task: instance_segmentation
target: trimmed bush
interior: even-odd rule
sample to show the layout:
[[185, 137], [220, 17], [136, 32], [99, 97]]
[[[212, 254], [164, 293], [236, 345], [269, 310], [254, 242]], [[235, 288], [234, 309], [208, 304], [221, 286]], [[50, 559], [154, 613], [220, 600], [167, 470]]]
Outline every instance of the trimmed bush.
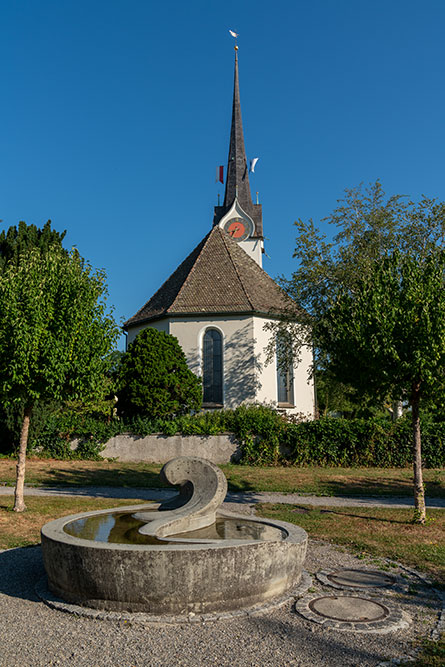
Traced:
[[[284, 430], [281, 442], [283, 449], [283, 459], [291, 465], [313, 465], [379, 467], [409, 467], [412, 462], [412, 432], [410, 414], [395, 422], [380, 418], [364, 419], [347, 419], [324, 418], [316, 421], [297, 424], [289, 424]], [[432, 423], [426, 419], [422, 425], [422, 455], [424, 467], [434, 468], [443, 466], [445, 461], [445, 423]]]
[[149, 418], [164, 418], [186, 414], [200, 409], [202, 401], [202, 389], [200, 379], [189, 370], [184, 353], [176, 337], [149, 327], [139, 333], [130, 345], [119, 366], [118, 379], [119, 384], [117, 409], [119, 414], [127, 418], [138, 416]]

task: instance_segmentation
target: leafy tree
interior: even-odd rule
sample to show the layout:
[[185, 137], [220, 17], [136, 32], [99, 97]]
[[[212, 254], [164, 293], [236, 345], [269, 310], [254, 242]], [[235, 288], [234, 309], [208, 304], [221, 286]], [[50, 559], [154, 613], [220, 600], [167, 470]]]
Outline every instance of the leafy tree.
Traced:
[[[292, 325], [292, 348], [288, 353], [297, 356], [301, 345], [310, 344], [315, 346], [315, 367], [328, 371], [329, 361], [323, 348], [312, 336], [312, 324], [320, 318], [331, 298], [345, 288], [352, 291], [373, 268], [375, 261], [396, 250], [407, 256], [422, 259], [444, 246], [445, 238], [445, 203], [432, 199], [424, 198], [419, 202], [413, 202], [403, 195], [386, 196], [380, 181], [366, 187], [361, 185], [356, 188], [347, 190], [332, 214], [322, 221], [327, 225], [328, 234], [322, 233], [312, 220], [306, 221], [299, 219], [295, 224], [297, 231], [296, 245], [294, 253], [298, 266], [290, 279], [281, 278], [281, 284], [291, 297], [302, 307], [299, 314], [301, 326]], [[335, 393], [340, 397], [345, 389], [354, 403], [360, 402], [361, 397], [343, 387]], [[279, 327], [285, 328], [289, 325], [285, 320]], [[400, 396], [390, 396], [398, 402]], [[340, 408], [334, 404], [331, 408]]]
[[419, 412], [420, 404], [444, 395], [445, 385], [445, 252], [430, 250], [429, 254], [422, 257], [414, 252], [396, 252], [374, 261], [360, 280], [355, 280], [353, 287], [344, 287], [328, 298], [322, 316], [314, 320], [315, 334], [319, 344], [329, 355], [329, 369], [339, 378], [355, 387], [365, 395], [376, 395], [383, 399], [388, 394], [396, 395], [408, 400], [412, 410], [412, 430], [415, 508], [417, 521], [423, 523], [426, 517], [422, 475], [421, 438]]
[[74, 251], [67, 253], [57, 243], [43, 253], [36, 247], [18, 255], [17, 260], [8, 262], [0, 274], [0, 394], [5, 405], [16, 405], [23, 409], [23, 419], [20, 436], [14, 511], [22, 511], [26, 508], [23, 496], [27, 441], [33, 405], [39, 401], [56, 401], [77, 400], [99, 395], [103, 390], [103, 381], [108, 365], [107, 357], [119, 334], [116, 324], [106, 310], [105, 300], [106, 290], [104, 272], [94, 270]]
[[327, 369], [319, 368], [315, 374], [315, 383], [317, 395], [317, 399], [318, 417], [325, 417], [334, 412], [343, 414], [341, 416], [356, 416], [355, 391], [350, 385], [347, 385], [340, 381]]
[[[47, 222], [41, 229], [22, 221], [16, 226], [12, 226], [0, 233], [0, 273], [4, 271], [6, 265], [11, 264], [18, 265], [20, 255], [36, 248], [43, 254], [56, 245], [61, 248], [66, 232], [59, 233], [51, 228], [51, 220]], [[17, 404], [6, 406], [3, 403], [0, 407], [0, 448], [4, 451], [13, 451], [15, 441], [17, 443], [23, 419], [23, 407]], [[42, 421], [41, 416], [54, 410], [53, 402], [47, 405], [35, 404], [32, 420], [31, 431], [38, 429]]]
[[121, 362], [119, 370], [118, 413], [127, 417], [139, 416], [151, 418], [176, 416], [200, 409], [202, 401], [202, 389], [200, 379], [189, 370], [184, 353], [175, 337], [148, 327], [140, 333], [130, 345]]
[[445, 203], [425, 198], [416, 204], [401, 195], [387, 197], [380, 182], [376, 182], [367, 187], [361, 185], [357, 188], [346, 190], [344, 199], [339, 200], [337, 208], [323, 221], [336, 230], [331, 241], [327, 241], [327, 235], [321, 233], [311, 220], [305, 222], [299, 219], [295, 224], [298, 231], [294, 256], [299, 263], [290, 280], [284, 282], [287, 289], [308, 314], [314, 316], [323, 309], [326, 302], [338, 289], [347, 288], [352, 290], [372, 270], [375, 261], [396, 250], [403, 254], [420, 258], [428, 256], [431, 251], [444, 247], [445, 237]]
[[125, 356], [125, 352], [118, 350], [114, 350], [110, 356], [110, 364], [108, 372], [109, 376], [115, 381], [118, 377], [121, 364]]

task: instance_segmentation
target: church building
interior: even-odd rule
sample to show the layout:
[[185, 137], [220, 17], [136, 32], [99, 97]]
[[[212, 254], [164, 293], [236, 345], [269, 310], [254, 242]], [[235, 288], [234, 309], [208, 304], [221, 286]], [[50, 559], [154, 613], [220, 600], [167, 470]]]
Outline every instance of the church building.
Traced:
[[231, 130], [224, 202], [215, 208], [212, 227], [209, 232], [159, 289], [136, 314], [125, 322], [124, 329], [127, 333], [127, 344], [131, 343], [139, 332], [149, 326], [176, 336], [183, 349], [190, 369], [203, 379], [203, 408], [234, 408], [243, 403], [265, 403], [290, 413], [301, 413], [312, 419], [314, 413], [314, 387], [308, 373], [312, 360], [312, 351], [308, 348], [302, 350], [298, 365], [284, 372], [275, 359], [267, 363], [265, 349], [273, 334], [264, 326], [296, 311], [296, 305], [262, 268], [264, 244], [261, 204], [252, 202], [244, 143], [239, 91], [237, 46], [235, 49], [235, 68]]

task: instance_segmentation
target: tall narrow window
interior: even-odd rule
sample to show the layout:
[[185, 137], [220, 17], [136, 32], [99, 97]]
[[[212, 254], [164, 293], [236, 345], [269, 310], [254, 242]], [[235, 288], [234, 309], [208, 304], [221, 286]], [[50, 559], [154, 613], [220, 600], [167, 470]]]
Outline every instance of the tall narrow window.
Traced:
[[287, 346], [283, 336], [277, 340], [276, 356], [277, 370], [277, 401], [279, 405], [294, 405], [293, 376], [293, 363]]
[[222, 382], [223, 378], [222, 367], [222, 335], [217, 329], [207, 329], [203, 338], [203, 404], [223, 404], [223, 391]]

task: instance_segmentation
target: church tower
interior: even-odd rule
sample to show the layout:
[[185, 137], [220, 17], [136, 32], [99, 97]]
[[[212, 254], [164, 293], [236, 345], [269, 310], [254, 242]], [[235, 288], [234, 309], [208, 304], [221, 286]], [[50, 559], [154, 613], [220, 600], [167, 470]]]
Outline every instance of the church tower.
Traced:
[[228, 233], [258, 264], [262, 267], [263, 241], [262, 212], [262, 205], [252, 203], [249, 181], [249, 171], [245, 151], [240, 102], [238, 62], [238, 47], [235, 45], [235, 68], [231, 127], [224, 202], [222, 206], [216, 206], [213, 224], [218, 225]]
[[289, 413], [301, 413], [312, 419], [314, 412], [314, 388], [307, 375], [312, 362], [312, 352], [309, 348], [302, 351], [298, 364], [283, 373], [276, 359], [269, 363], [265, 351], [270, 341], [270, 325], [285, 317], [298, 319], [298, 306], [262, 268], [263, 236], [261, 205], [252, 202], [244, 143], [239, 91], [238, 54], [236, 48], [231, 128], [224, 202], [215, 208], [212, 228], [157, 291], [124, 325], [129, 345], [141, 330], [149, 326], [176, 336], [186, 356], [190, 369], [203, 379], [203, 408], [208, 409], [235, 408], [243, 403], [267, 403]]

